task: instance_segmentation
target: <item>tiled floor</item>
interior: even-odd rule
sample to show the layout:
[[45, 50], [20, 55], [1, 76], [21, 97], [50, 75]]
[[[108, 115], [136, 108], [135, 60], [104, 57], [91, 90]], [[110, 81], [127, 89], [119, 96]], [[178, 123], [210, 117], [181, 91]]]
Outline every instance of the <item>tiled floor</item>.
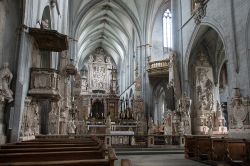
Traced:
[[120, 166], [121, 162], [120, 160], [123, 159], [129, 159], [132, 161], [133, 165], [134, 166], [207, 166], [207, 165], [197, 162], [190, 160], [185, 159], [183, 154], [164, 154], [160, 155], [124, 155], [118, 156], [119, 161], [116, 161], [115, 166]]

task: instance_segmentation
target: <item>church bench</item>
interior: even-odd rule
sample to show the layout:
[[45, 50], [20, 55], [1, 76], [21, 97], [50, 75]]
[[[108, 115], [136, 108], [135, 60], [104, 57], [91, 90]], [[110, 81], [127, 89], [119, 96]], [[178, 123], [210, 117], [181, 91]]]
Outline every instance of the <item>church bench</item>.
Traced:
[[[82, 158], [80, 159], [72, 156], [81, 155], [83, 154], [75, 154], [75, 152], [71, 157], [69, 154], [65, 154], [68, 155], [63, 158], [64, 159], [58, 158], [59, 157], [55, 154], [50, 154], [50, 156], [45, 158], [43, 161], [43, 159], [38, 157], [39, 160], [34, 160], [34, 158], [25, 158], [22, 160], [12, 160], [6, 159], [6, 161], [4, 162], [0, 162], [0, 165], [5, 166], [11, 166], [9, 165], [18, 166], [58, 166], [56, 165], [65, 166], [85, 166], [83, 165], [90, 166], [114, 166], [114, 161], [117, 160], [116, 154], [112, 148], [108, 148], [107, 153], [103, 153], [103, 156], [100, 156], [103, 158], [99, 158], [101, 157], [97, 155], [91, 156], [91, 159], [89, 156], [85, 157], [79, 156]], [[41, 154], [42, 153], [37, 153], [36, 156], [40, 156]]]
[[191, 159], [195, 158], [196, 154], [195, 156], [196, 150], [196, 141], [195, 136], [190, 136], [186, 135], [185, 138], [185, 158], [190, 159]]
[[246, 151], [246, 155], [244, 159], [243, 166], [250, 166], [250, 140], [245, 140]]
[[226, 160], [225, 159], [225, 153], [226, 155], [225, 146], [225, 142], [224, 138], [213, 138], [211, 139], [212, 141], [212, 153], [211, 157], [212, 161], [218, 162]]
[[[185, 156], [186, 158], [199, 160], [199, 152], [198, 154], [199, 149], [198, 140], [206, 139], [210, 139], [210, 136], [198, 135], [186, 135], [185, 138]], [[199, 142], [201, 143], [205, 142], [203, 141]]]
[[211, 160], [212, 148], [212, 141], [210, 137], [209, 136], [207, 137], [199, 137], [196, 139], [197, 153], [197, 159], [200, 160]]
[[105, 154], [104, 155], [104, 151], [98, 150], [100, 151], [70, 151], [50, 152], [40, 152], [20, 153], [10, 153], [0, 154], [0, 163], [13, 162], [23, 162], [30, 161], [34, 162], [39, 161], [51, 161], [70, 160], [75, 160], [94, 159], [103, 159]]
[[85, 151], [98, 150], [103, 147], [100, 145], [98, 146], [93, 146], [87, 147], [89, 146], [83, 147], [49, 147], [49, 148], [47, 147], [43, 148], [45, 147], [35, 148], [20, 148], [4, 149], [0, 149], [0, 154], [7, 153], [17, 153], [34, 152], [51, 152], [55, 151], [53, 152], [60, 151]]
[[53, 141], [47, 142], [27, 142], [23, 141], [25, 142], [19, 142], [15, 143], [16, 145], [29, 144], [29, 145], [36, 144], [87, 144], [85, 145], [92, 144], [99, 144], [96, 142], [92, 141], [78, 142], [68, 142], [64, 141], [66, 142], [60, 141], [55, 141], [51, 142]]
[[4, 149], [19, 148], [40, 148], [44, 147], [42, 148], [57, 147], [87, 147], [96, 146], [100, 145], [98, 143], [84, 144], [64, 144], [60, 143], [60, 144], [55, 143], [53, 144], [8, 144], [2, 145], [1, 144], [0, 149]]
[[23, 142], [32, 143], [39, 142], [43, 143], [42, 142], [46, 143], [47, 142], [61, 142], [74, 143], [89, 142], [96, 142], [95, 140], [91, 139], [86, 139], [88, 140], [82, 139], [76, 139], [78, 140], [71, 139], [65, 140], [67, 139], [46, 139], [48, 140], [42, 139], [39, 139], [35, 140], [21, 141]]
[[76, 160], [58, 161], [50, 161], [32, 162], [19, 162], [3, 163], [0, 165], [5, 166], [59, 166], [57, 165], [64, 166], [113, 166], [112, 161], [111, 161], [107, 159], [95, 159], [91, 160]]
[[243, 161], [246, 155], [246, 145], [244, 140], [242, 139], [227, 139], [225, 140], [226, 150], [226, 160], [229, 164], [233, 166], [236, 165], [242, 165], [243, 163]]

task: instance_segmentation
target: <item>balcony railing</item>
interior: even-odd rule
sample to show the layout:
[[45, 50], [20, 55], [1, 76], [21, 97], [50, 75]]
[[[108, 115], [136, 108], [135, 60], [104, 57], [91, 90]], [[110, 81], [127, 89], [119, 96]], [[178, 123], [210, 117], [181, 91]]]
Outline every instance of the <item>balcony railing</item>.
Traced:
[[164, 59], [166, 60], [161, 60], [149, 62], [148, 65], [148, 69], [147, 69], [149, 76], [161, 76], [159, 77], [163, 76], [163, 77], [168, 75], [169, 69], [169, 61], [170, 63], [169, 59]]
[[57, 70], [44, 68], [32, 68], [31, 71], [30, 86], [29, 95], [39, 98], [47, 98], [54, 99], [58, 100], [60, 98], [58, 86], [59, 82], [59, 75]]

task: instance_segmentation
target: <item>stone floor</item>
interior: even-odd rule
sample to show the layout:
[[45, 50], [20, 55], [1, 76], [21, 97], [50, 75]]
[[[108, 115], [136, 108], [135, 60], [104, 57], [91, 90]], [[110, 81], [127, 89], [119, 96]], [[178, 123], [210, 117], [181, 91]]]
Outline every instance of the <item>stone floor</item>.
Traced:
[[133, 166], [207, 166], [207, 165], [197, 162], [190, 160], [188, 160], [184, 158], [184, 154], [162, 154], [160, 155], [117, 155], [118, 159], [115, 163], [115, 166], [120, 166], [121, 161], [119, 160], [124, 159], [130, 159], [132, 162]]

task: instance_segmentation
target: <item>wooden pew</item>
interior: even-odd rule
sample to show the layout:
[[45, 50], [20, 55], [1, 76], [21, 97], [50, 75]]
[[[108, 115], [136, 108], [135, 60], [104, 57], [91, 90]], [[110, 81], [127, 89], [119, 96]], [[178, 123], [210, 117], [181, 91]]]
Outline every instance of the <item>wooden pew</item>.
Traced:
[[50, 161], [34, 161], [31, 159], [30, 158], [28, 163], [27, 161], [21, 162], [14, 162], [8, 161], [10, 162], [1, 163], [2, 166], [11, 166], [9, 165], [16, 166], [59, 166], [57, 165], [64, 166], [84, 166], [82, 165], [91, 166], [114, 166], [114, 161], [118, 159], [117, 158], [113, 149], [109, 147], [107, 155], [102, 159], [94, 159], [76, 160], [65, 160], [67, 159], [61, 160], [55, 160], [56, 156], [54, 156], [54, 160]]
[[64, 166], [111, 166], [110, 163], [111, 162], [107, 159], [96, 159], [94, 160], [74, 160], [68, 161], [52, 161], [34, 162], [22, 162], [8, 163], [4, 163], [0, 165], [2, 166], [59, 166], [57, 165]]
[[245, 141], [242, 139], [227, 139], [225, 140], [226, 148], [226, 160], [230, 165], [234, 166], [242, 165], [243, 163], [244, 158], [246, 155], [246, 150]]
[[250, 166], [250, 140], [245, 140], [246, 150], [246, 154], [244, 158], [243, 166]]
[[69, 151], [49, 152], [35, 152], [15, 153], [9, 153], [1, 154], [0, 157], [0, 163], [13, 162], [23, 162], [28, 160], [31, 161], [51, 161], [70, 160], [74, 160], [93, 159], [103, 159], [104, 157], [104, 156], [103, 152], [99, 150], [100, 151]]
[[101, 165], [106, 166], [114, 166], [114, 160], [117, 160], [114, 150], [111, 148], [106, 149], [105, 145], [100, 140], [95, 137], [91, 137], [91, 139], [83, 139], [79, 138], [75, 139], [62, 139], [57, 137], [55, 138], [40, 138], [37, 140], [27, 141], [11, 144], [2, 145], [0, 149], [0, 165], [17, 165], [21, 166], [28, 165], [66, 165], [84, 165], [97, 166]]
[[211, 139], [212, 143], [212, 149], [211, 160], [217, 162], [226, 160], [225, 159], [225, 153], [226, 155], [225, 146], [225, 142], [224, 138], [213, 138]]
[[8, 163], [0, 164], [3, 166], [59, 166], [57, 165], [64, 166], [111, 166], [109, 160], [105, 159], [97, 159], [95, 160], [82, 160], [64, 161], [53, 161], [35, 162], [24, 162]]
[[55, 151], [53, 152], [58, 151], [87, 151], [96, 150], [100, 150], [102, 146], [100, 145], [96, 146], [91, 146], [81, 147], [83, 146], [77, 147], [52, 147], [46, 148], [48, 147], [43, 148], [45, 147], [35, 148], [14, 148], [4, 149], [0, 149], [0, 154], [7, 153], [16, 153], [33, 152], [50, 152]]
[[1, 149], [6, 149], [21, 148], [43, 148], [58, 147], [81, 147], [88, 146], [88, 147], [92, 146], [96, 146], [100, 145], [98, 143], [88, 144], [65, 144], [59, 143], [61, 144], [54, 143], [56, 144], [31, 144], [33, 145], [27, 144], [18, 145], [16, 144], [9, 144], [1, 145]]
[[204, 160], [209, 161], [211, 160], [212, 148], [212, 141], [210, 137], [208, 136], [206, 137], [197, 137], [196, 141], [197, 151], [197, 159], [200, 160]]
[[196, 141], [195, 136], [190, 135], [186, 135], [185, 138], [185, 158], [190, 159], [194, 159], [196, 156]]

